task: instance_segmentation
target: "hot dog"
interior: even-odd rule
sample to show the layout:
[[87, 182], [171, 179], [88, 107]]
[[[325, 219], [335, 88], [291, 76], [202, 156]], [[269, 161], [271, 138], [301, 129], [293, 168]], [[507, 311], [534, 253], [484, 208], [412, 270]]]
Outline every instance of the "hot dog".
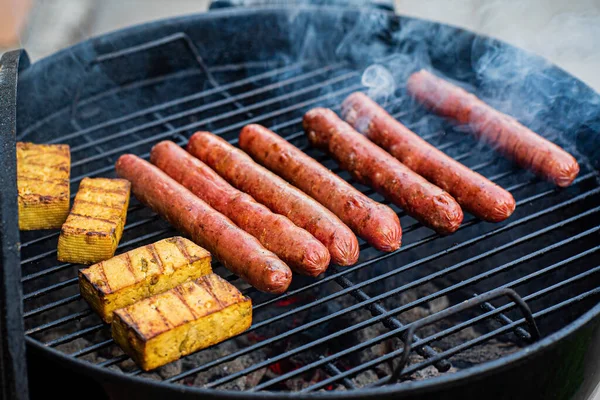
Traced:
[[332, 262], [341, 265], [351, 265], [357, 261], [359, 254], [359, 248], [357, 239], [350, 229], [332, 213], [317, 202], [279, 177], [253, 161], [247, 154], [231, 145], [219, 137], [208, 132], [197, 132], [191, 138], [187, 147], [187, 151], [207, 164], [232, 185], [250, 195], [256, 200], [268, 207], [274, 212], [287, 217], [298, 226], [308, 231], [326, 246], [329, 251]]
[[515, 209], [515, 202], [513, 196], [507, 191], [448, 156], [424, 140], [395, 119], [376, 103], [363, 93], [357, 92], [347, 97], [342, 106], [342, 117], [358, 131], [364, 134], [372, 141], [387, 151], [409, 168], [441, 188], [450, 193], [463, 208], [482, 220], [493, 222], [499, 222], [508, 218]]
[[154, 146], [151, 151], [150, 158], [151, 162], [218, 211], [222, 213], [233, 221], [238, 226], [258, 239], [264, 247], [273, 252], [295, 271], [304, 275], [317, 276], [326, 270], [329, 264], [330, 256], [325, 246], [306, 231], [298, 227], [286, 217], [272, 212], [266, 207], [256, 201], [250, 196], [234, 188], [204, 163], [191, 155], [179, 146], [170, 141], [163, 141]]
[[555, 144], [542, 137], [521, 124], [515, 119], [494, 109], [470, 93], [424, 70], [422, 70], [411, 75], [408, 81], [407, 88], [410, 94], [427, 107], [439, 114], [461, 124], [468, 124], [473, 134], [478, 138], [498, 149], [504, 156], [512, 160], [521, 167], [529, 170], [561, 187], [569, 186], [579, 173], [579, 166], [574, 157]]
[[336, 159], [342, 168], [347, 170], [360, 182], [370, 186], [403, 209], [417, 220], [441, 234], [448, 234], [456, 231], [462, 222], [463, 216], [461, 208], [449, 194], [412, 171], [395, 158], [360, 134], [329, 109], [315, 108], [306, 113], [303, 120], [303, 125], [311, 144], [328, 152]]
[[315, 160], [273, 132], [259, 125], [247, 125], [242, 130], [239, 137], [239, 146], [257, 161], [282, 177], [318, 201], [335, 214], [354, 231], [357, 235], [362, 237], [376, 248], [383, 251], [393, 251], [399, 248], [401, 240], [401, 229], [399, 220], [395, 212], [389, 207], [374, 201], [360, 192]]
[[139, 200], [159, 214], [179, 230], [189, 235], [194, 242], [207, 249], [231, 271], [261, 291], [278, 294], [285, 292], [291, 281], [292, 273], [288, 266], [274, 254], [263, 247], [257, 239], [240, 229], [226, 217], [215, 210], [152, 164], [132, 154], [125, 154], [116, 161], [116, 171], [119, 176], [130, 181], [133, 193]]

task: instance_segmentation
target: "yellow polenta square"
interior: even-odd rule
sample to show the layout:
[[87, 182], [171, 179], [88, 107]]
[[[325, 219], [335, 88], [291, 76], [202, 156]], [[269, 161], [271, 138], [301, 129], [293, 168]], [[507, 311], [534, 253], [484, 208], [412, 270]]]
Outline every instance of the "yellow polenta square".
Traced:
[[252, 325], [252, 307], [251, 300], [241, 294], [237, 288], [215, 274], [209, 274], [195, 280], [186, 282], [168, 291], [140, 301], [122, 309], [115, 311], [112, 326], [112, 336], [125, 352], [144, 370], [151, 370], [198, 350], [215, 344], [243, 332]]
[[53, 145], [36, 144], [23, 142], [18, 142], [16, 147], [17, 165], [17, 182], [18, 196], [19, 230], [59, 229], [65, 221], [69, 212], [70, 198], [69, 178], [70, 174], [70, 150], [68, 145], [59, 144]]
[[58, 261], [86, 264], [90, 264], [111, 258], [114, 254], [123, 232], [130, 195], [130, 183], [125, 179], [84, 178], [81, 183], [71, 211], [61, 230], [58, 243]]

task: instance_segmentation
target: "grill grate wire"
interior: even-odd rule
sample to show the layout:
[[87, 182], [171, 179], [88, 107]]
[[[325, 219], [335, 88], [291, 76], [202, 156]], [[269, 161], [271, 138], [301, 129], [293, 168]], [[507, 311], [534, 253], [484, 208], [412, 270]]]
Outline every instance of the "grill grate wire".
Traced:
[[[392, 253], [377, 253], [361, 240], [361, 260], [357, 265], [346, 268], [332, 267], [321, 279], [292, 288], [287, 293], [277, 296], [263, 296], [252, 288], [245, 288], [243, 293], [261, 300], [253, 300], [255, 313], [274, 307], [279, 301], [317, 290], [322, 291], [316, 299], [254, 323], [245, 335], [294, 317], [300, 313], [350, 296], [355, 300], [353, 304], [167, 378], [166, 382], [177, 383], [242, 356], [295, 337], [299, 334], [354, 312], [369, 313], [364, 319], [206, 384], [207, 388], [215, 388], [256, 371], [364, 328], [380, 323], [387, 328], [387, 332], [260, 383], [249, 390], [267, 390], [282, 382], [318, 368], [328, 377], [302, 390], [313, 391], [340, 382], [349, 390], [359, 387], [353, 380], [357, 374], [394, 359], [402, 352], [401, 348], [344, 370], [335, 365], [342, 359], [395, 336], [404, 338], [411, 323], [403, 324], [398, 317], [404, 313], [440, 297], [460, 293], [475, 294], [474, 285], [558, 250], [577, 244], [597, 233], [598, 227], [586, 228], [582, 222], [591, 217], [597, 217], [600, 189], [595, 171], [585, 168], [570, 189], [559, 190], [509, 166], [490, 174], [486, 169], [502, 163], [490, 150], [482, 150], [483, 156], [473, 149], [451, 153], [465, 141], [439, 131], [422, 136], [456, 159], [494, 181], [508, 180], [503, 186], [515, 195], [518, 209], [549, 201], [551, 205], [526, 215], [512, 218], [502, 224], [490, 225], [468, 216], [459, 230], [462, 239], [456, 243], [448, 243], [399, 211], [404, 233], [403, 247]], [[84, 176], [111, 176], [114, 170], [112, 157], [132, 151], [146, 158], [150, 155], [145, 147], [167, 138], [183, 145], [195, 130], [212, 128], [211, 132], [227, 137], [249, 123], [263, 123], [306, 151], [310, 151], [299, 128], [302, 113], [314, 106], [339, 107], [340, 100], [351, 92], [365, 89], [360, 82], [360, 73], [341, 63], [315, 68], [305, 62], [269, 70], [85, 127], [72, 123], [77, 130], [52, 139], [52, 143], [72, 143], [74, 177], [70, 183], [77, 184]], [[108, 329], [85, 304], [78, 293], [62, 296], [56, 292], [77, 289], [76, 264], [55, 264], [56, 251], [51, 246], [59, 234], [53, 233], [31, 237], [22, 244], [22, 251], [33, 254], [22, 259], [23, 281], [25, 288], [25, 302], [26, 336], [49, 347], [57, 347]], [[525, 319], [507, 314], [516, 305], [510, 302], [500, 305], [485, 304], [480, 315], [470, 316], [446, 329], [423, 338], [414, 336], [414, 347], [425, 360], [407, 366], [404, 377], [434, 364], [440, 372], [448, 370], [453, 355], [509, 332], [515, 332], [517, 337], [526, 338]], [[579, 224], [578, 232], [548, 245], [547, 241], [535, 250], [459, 281], [413, 301], [391, 308], [383, 307], [383, 301], [498, 255], [509, 253], [515, 248]], [[176, 232], [167, 226], [136, 236], [137, 230], [150, 228], [161, 219], [132, 201], [125, 231], [133, 237], [119, 244], [119, 252]], [[389, 290], [368, 291], [380, 283], [484, 243], [492, 237], [508, 238], [507, 242], [462, 258]], [[594, 246], [534, 271], [490, 288], [514, 288], [556, 272], [597, 252], [600, 246]], [[439, 352], [432, 347], [441, 339], [477, 323], [497, 320], [501, 326], [457, 346]], [[598, 273], [600, 266], [592, 266], [561, 281], [524, 295], [526, 302], [540, 299]], [[535, 309], [534, 317], [541, 318], [598, 295], [600, 289], [593, 288], [563, 300]], [[116, 346], [111, 339], [104, 339], [70, 353], [71, 357], [79, 358]], [[397, 266], [374, 277], [363, 279], [356, 275], [367, 268], [393, 259]], [[555, 222], [550, 220], [557, 212], [584, 204], [597, 205]], [[95, 364], [99, 367], [111, 367], [129, 359], [121, 354]], [[511, 236], [513, 232], [541, 220], [541, 228], [528, 233]], [[409, 262], [401, 257], [429, 247], [434, 250]], [[234, 91], [223, 98], [201, 104], [196, 104], [224, 91]], [[99, 95], [79, 102], [80, 108], [103, 98]], [[40, 339], [40, 334], [60, 330], [59, 334], [49, 340]], [[325, 287], [334, 281], [340, 289], [328, 293]], [[311, 154], [324, 163], [331, 161], [321, 154]], [[81, 327], [73, 322], [91, 320], [91, 325]], [[372, 190], [358, 186], [366, 195], [376, 195]], [[209, 111], [210, 116], [194, 120], [196, 116]], [[58, 296], [58, 300], [44, 301], [45, 296]], [[227, 280], [238, 283], [236, 276], [226, 275]], [[389, 377], [383, 377], [373, 385], [386, 383]], [[46, 244], [49, 250], [37, 252], [37, 248]], [[127, 374], [137, 375], [142, 372], [135, 368]], [[127, 125], [141, 119], [147, 122]], [[334, 165], [332, 171], [344, 174]], [[257, 97], [257, 102], [243, 103]], [[145, 83], [155, 84], [155, 78]], [[476, 162], [468, 161], [478, 155]], [[402, 111], [393, 115], [400, 118]], [[75, 304], [79, 311], [70, 309]]]

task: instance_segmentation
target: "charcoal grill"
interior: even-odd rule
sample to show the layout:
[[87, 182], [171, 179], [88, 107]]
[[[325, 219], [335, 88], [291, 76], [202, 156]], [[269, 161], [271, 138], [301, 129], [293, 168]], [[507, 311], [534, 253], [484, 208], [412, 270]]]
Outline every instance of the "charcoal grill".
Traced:
[[[100, 389], [117, 398], [161, 398], [170, 394], [188, 398], [420, 398], [561, 398], [585, 397], [598, 381], [600, 291], [599, 240], [600, 188], [597, 167], [600, 97], [583, 83], [540, 58], [496, 40], [444, 25], [373, 10], [301, 7], [294, 9], [229, 9], [146, 24], [85, 41], [29, 66], [24, 53], [5, 54], [0, 69], [4, 106], [2, 165], [11, 173], [3, 175], [2, 219], [3, 293], [3, 380], [14, 395], [25, 399], [21, 325], [27, 345], [31, 386], [35, 390], [38, 373], [51, 374], [61, 391], [75, 380], [89, 379], [86, 396]], [[14, 169], [14, 127], [17, 140], [70, 144], [72, 153], [71, 193], [85, 176], [114, 176], [113, 164], [120, 154], [131, 152], [146, 158], [152, 145], [167, 138], [183, 145], [196, 130], [210, 130], [235, 143], [240, 128], [249, 123], [262, 123], [292, 142], [373, 198], [386, 202], [370, 189], [355, 183], [327, 157], [309, 147], [301, 129], [301, 115], [314, 105], [337, 109], [345, 96], [356, 90], [370, 91], [394, 115], [438, 148], [511, 191], [518, 203], [513, 217], [500, 224], [487, 224], [468, 215], [457, 233], [441, 238], [397, 209], [404, 231], [403, 245], [396, 253], [379, 253], [361, 241], [361, 259], [354, 267], [332, 267], [319, 280], [295, 276], [289, 292], [278, 296], [264, 295], [246, 286], [216, 263], [213, 268], [254, 300], [254, 323], [247, 333], [182, 360], [175, 371], [148, 374], [138, 370], [110, 339], [109, 328], [89, 309], [78, 293], [76, 273], [78, 265], [56, 263], [57, 232], [21, 232], [18, 251]], [[460, 129], [425, 111], [407, 96], [402, 83], [411, 71], [427, 67], [461, 84], [576, 155], [583, 170], [568, 189], [557, 188], [510, 164], [473, 140]], [[119, 253], [176, 234], [174, 230], [145, 207], [132, 200]], [[491, 357], [476, 354], [490, 342], [513, 350]], [[221, 367], [242, 359], [252, 361], [227, 371]], [[17, 306], [21, 279], [23, 291], [23, 320]], [[295, 390], [287, 383], [304, 379], [304, 384]], [[383, 71], [377, 80], [369, 79], [373, 71]], [[360, 335], [375, 326], [375, 335]], [[389, 76], [398, 84], [391, 91]]]

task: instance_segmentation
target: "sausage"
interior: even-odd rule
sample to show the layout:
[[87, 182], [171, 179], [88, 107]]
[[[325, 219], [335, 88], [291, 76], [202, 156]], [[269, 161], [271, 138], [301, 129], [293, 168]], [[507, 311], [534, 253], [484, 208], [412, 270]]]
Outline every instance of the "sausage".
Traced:
[[256, 288], [264, 292], [277, 294], [285, 292], [291, 281], [292, 273], [288, 266], [270, 251], [264, 248], [257, 239], [239, 228], [225, 216], [215, 210], [152, 164], [132, 154], [125, 154], [116, 161], [117, 174], [131, 182], [133, 192], [136, 198], [163, 217], [177, 229], [189, 235], [193, 241], [208, 250], [230, 270]]
[[342, 106], [342, 117], [359, 132], [365, 134], [372, 141], [387, 151], [409, 168], [452, 195], [464, 210], [485, 221], [498, 222], [505, 220], [512, 214], [516, 206], [514, 198], [509, 192], [450, 157], [427, 142], [391, 116], [375, 102], [361, 92], [356, 92], [347, 97]]
[[415, 173], [385, 151], [356, 131], [329, 109], [315, 108], [304, 114], [303, 125], [312, 145], [328, 152], [335, 158], [342, 168], [349, 171], [357, 181], [370, 186], [395, 204], [401, 207], [412, 217], [441, 234], [448, 234], [457, 230], [462, 222], [463, 212], [452, 196]]
[[204, 163], [191, 155], [179, 146], [170, 141], [163, 141], [154, 146], [151, 151], [150, 158], [151, 162], [157, 166], [167, 174], [211, 206], [229, 218], [242, 229], [258, 239], [263, 246], [274, 253], [295, 271], [301, 274], [315, 277], [327, 270], [330, 260], [329, 253], [325, 246], [304, 229], [298, 227], [286, 217], [271, 212], [268, 208], [257, 202], [250, 196], [234, 188]]
[[349, 228], [332, 213], [317, 202], [279, 177], [253, 161], [247, 154], [231, 145], [221, 138], [209, 132], [197, 132], [191, 138], [187, 147], [187, 151], [207, 164], [231, 184], [240, 190], [250, 195], [256, 200], [266, 206], [274, 212], [285, 216], [298, 226], [306, 230], [324, 244], [329, 251], [332, 262], [342, 266], [354, 264], [357, 260], [359, 255], [358, 240]]
[[528, 169], [537, 175], [552, 182], [560, 187], [566, 187], [570, 185], [579, 173], [579, 166], [574, 157], [560, 147], [537, 134], [521, 124], [515, 119], [494, 109], [479, 99], [474, 95], [422, 69], [410, 76], [407, 85], [408, 92], [420, 102], [433, 111], [458, 123], [468, 125], [475, 137], [497, 148], [502, 154], [523, 168]]
[[374, 201], [366, 196], [318, 162], [273, 132], [259, 125], [247, 125], [242, 130], [239, 137], [239, 146], [257, 161], [282, 177], [318, 201], [335, 214], [359, 236], [363, 238], [377, 249], [384, 251], [393, 251], [399, 248], [401, 243], [401, 229], [399, 220], [395, 212], [389, 207]]

